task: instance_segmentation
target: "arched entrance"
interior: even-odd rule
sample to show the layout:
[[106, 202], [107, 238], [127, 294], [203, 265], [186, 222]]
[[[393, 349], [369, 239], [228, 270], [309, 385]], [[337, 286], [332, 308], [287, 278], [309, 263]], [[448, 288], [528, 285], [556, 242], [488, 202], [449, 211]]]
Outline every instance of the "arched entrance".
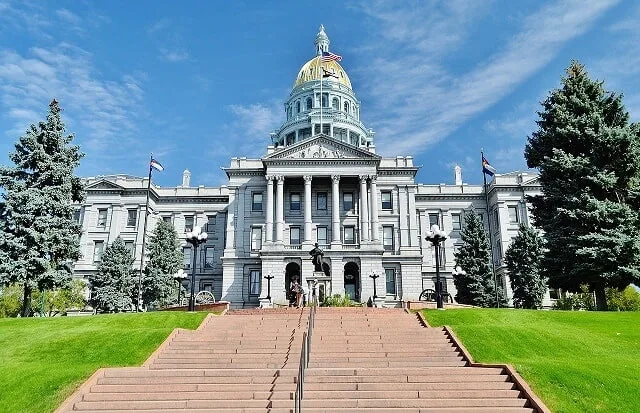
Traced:
[[291, 262], [286, 265], [285, 270], [285, 284], [286, 296], [289, 302], [295, 302], [295, 294], [292, 294], [291, 287], [291, 282], [296, 278], [300, 284], [301, 282], [300, 269], [300, 265], [295, 262]]
[[348, 294], [352, 300], [356, 301], [360, 301], [360, 273], [359, 268], [357, 264], [353, 262], [347, 262], [344, 267], [344, 282], [345, 294]]

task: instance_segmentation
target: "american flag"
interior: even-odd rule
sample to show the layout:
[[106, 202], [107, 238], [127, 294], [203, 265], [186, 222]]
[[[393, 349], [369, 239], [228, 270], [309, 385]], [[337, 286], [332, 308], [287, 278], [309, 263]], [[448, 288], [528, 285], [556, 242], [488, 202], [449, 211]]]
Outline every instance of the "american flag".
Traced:
[[323, 62], [334, 61], [338, 61], [338, 62], [342, 60], [342, 56], [338, 55], [332, 53], [327, 51], [323, 51], [322, 56], [322, 58]]

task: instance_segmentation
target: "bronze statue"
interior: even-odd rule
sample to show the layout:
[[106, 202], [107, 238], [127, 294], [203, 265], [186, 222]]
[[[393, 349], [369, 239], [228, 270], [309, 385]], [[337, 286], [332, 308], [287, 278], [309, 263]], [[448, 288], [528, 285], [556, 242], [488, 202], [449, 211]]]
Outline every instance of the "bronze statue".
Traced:
[[324, 254], [323, 250], [318, 247], [318, 243], [315, 243], [314, 248], [308, 253], [313, 256], [312, 257], [312, 262], [314, 265], [314, 272], [321, 272], [323, 271], [322, 266], [323, 262], [323, 258], [322, 258]]

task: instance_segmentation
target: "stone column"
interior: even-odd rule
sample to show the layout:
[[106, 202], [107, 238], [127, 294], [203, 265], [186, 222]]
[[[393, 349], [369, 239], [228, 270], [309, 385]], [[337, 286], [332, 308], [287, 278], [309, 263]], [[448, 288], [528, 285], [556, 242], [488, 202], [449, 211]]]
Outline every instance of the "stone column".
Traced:
[[273, 242], [273, 214], [274, 216], [273, 208], [273, 204], [274, 176], [268, 175], [267, 177], [266, 175], [267, 183], [266, 212], [266, 217], [265, 221], [266, 225], [266, 242]]
[[371, 198], [371, 227], [372, 241], [379, 241], [379, 229], [378, 206], [377, 181], [377, 176], [373, 174], [370, 178]]
[[312, 214], [311, 189], [312, 175], [306, 175], [303, 177], [304, 181], [304, 243], [311, 243], [312, 239]]
[[284, 183], [284, 176], [277, 176], [277, 191], [276, 214], [276, 242], [283, 243], [284, 218], [284, 195], [283, 191]]
[[368, 196], [367, 187], [367, 182], [368, 176], [364, 175], [359, 176], [360, 182], [360, 218], [361, 224], [360, 237], [360, 241], [369, 241], [369, 236], [368, 208], [367, 201]]
[[339, 194], [339, 187], [340, 175], [334, 175], [331, 177], [332, 181], [332, 244], [341, 244], [340, 229], [340, 223]]

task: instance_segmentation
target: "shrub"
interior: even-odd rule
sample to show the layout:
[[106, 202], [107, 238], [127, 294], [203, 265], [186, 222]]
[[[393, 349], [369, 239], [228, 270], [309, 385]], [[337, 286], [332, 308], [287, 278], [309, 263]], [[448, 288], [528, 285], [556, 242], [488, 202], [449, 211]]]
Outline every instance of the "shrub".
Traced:
[[627, 286], [624, 290], [620, 291], [614, 288], [607, 289], [606, 294], [608, 309], [611, 311], [640, 311], [640, 293], [631, 286]]
[[342, 295], [340, 294], [335, 294], [332, 296], [326, 297], [324, 301], [319, 305], [322, 307], [350, 307], [359, 305], [360, 304], [351, 300], [349, 294]]
[[23, 288], [17, 284], [10, 284], [0, 288], [0, 318], [9, 317], [17, 317], [22, 307]]
[[589, 290], [587, 285], [581, 285], [581, 292], [572, 294], [565, 297], [562, 297], [555, 302], [552, 309], [559, 310], [585, 310], [592, 311], [596, 309], [593, 294]]

